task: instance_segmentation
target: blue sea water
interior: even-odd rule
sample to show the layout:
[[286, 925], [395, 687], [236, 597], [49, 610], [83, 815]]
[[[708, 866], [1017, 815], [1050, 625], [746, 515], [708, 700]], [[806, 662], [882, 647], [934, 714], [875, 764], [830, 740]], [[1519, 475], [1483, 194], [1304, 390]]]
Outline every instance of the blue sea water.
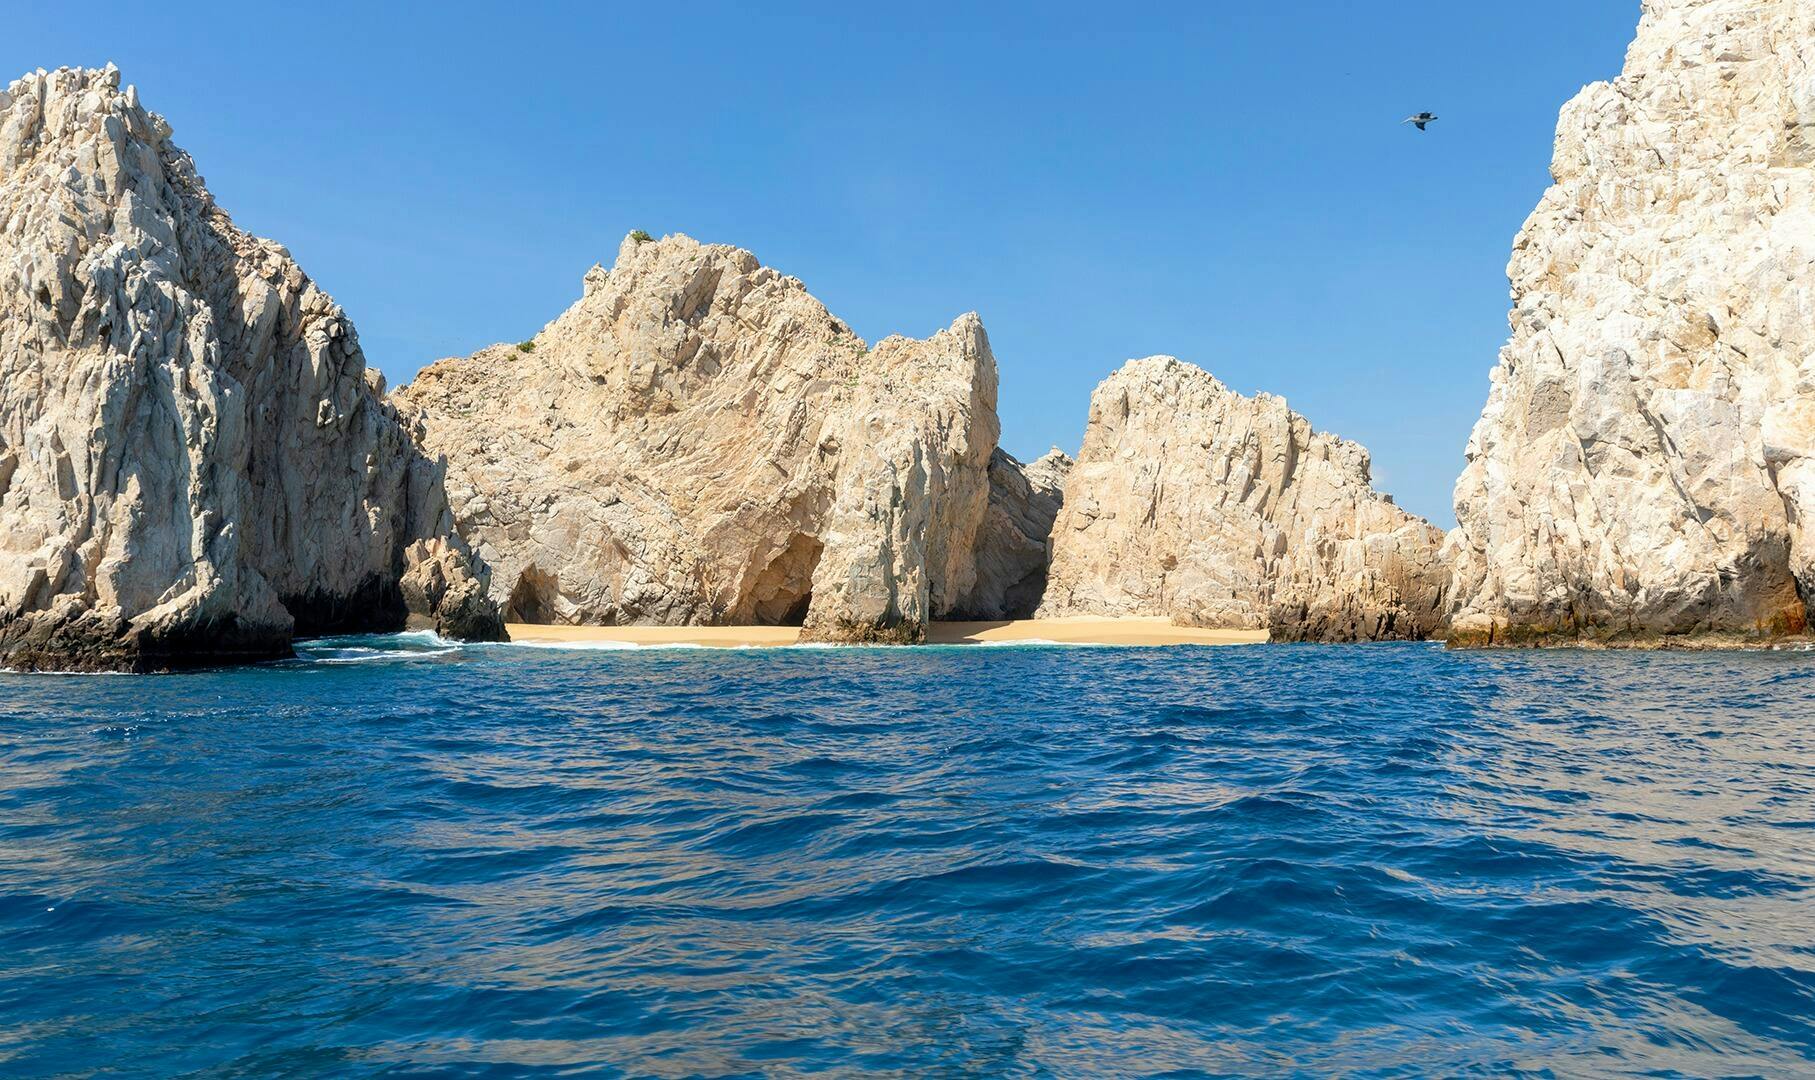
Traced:
[[1448, 653], [1434, 646], [695, 650], [463, 647], [410, 635], [314, 642], [294, 661], [252, 669], [156, 677], [0, 676], [0, 1075], [633, 1075], [1782, 1075], [1815, 1073], [1815, 654]]

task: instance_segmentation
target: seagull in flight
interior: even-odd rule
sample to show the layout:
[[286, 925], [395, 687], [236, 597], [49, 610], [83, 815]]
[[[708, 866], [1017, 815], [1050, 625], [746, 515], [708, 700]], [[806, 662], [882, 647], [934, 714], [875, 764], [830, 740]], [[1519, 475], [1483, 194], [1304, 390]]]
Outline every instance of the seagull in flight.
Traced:
[[1421, 131], [1426, 130], [1426, 125], [1438, 119], [1437, 115], [1428, 111], [1424, 111], [1406, 118], [1402, 123], [1412, 123]]

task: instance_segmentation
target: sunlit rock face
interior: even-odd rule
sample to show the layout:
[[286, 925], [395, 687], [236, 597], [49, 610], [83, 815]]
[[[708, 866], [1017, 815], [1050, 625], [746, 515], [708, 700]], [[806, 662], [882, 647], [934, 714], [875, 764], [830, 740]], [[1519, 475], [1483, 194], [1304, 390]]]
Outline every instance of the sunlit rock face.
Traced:
[[[435, 541], [441, 579], [465, 602], [464, 582], [483, 578], [453, 531], [437, 464], [421, 454], [367, 367], [349, 320], [277, 244], [242, 233], [214, 202], [163, 118], [146, 110], [112, 68], [28, 74], [0, 92], [0, 667], [143, 670], [285, 656], [294, 633], [402, 628], [409, 613], [401, 585], [417, 541]], [[468, 605], [458, 620], [461, 633], [488, 638], [503, 633], [496, 611]], [[430, 626], [442, 620], [432, 605], [413, 613]]]
[[924, 341], [895, 336], [868, 346], [793, 279], [763, 265], [747, 251], [674, 235], [653, 241], [634, 234], [622, 243], [614, 267], [589, 271], [581, 298], [531, 340], [428, 366], [399, 397], [425, 424], [428, 446], [450, 460], [449, 492], [462, 530], [495, 570], [493, 595], [518, 621], [590, 624], [803, 624], [806, 640], [911, 642], [922, 639], [928, 620], [1001, 603], [996, 578], [979, 583], [976, 545], [991, 505], [991, 456], [998, 438], [996, 365], [980, 320], [968, 314]]
[[1357, 444], [1317, 431], [1278, 396], [1236, 394], [1203, 370], [1169, 356], [1131, 361], [1096, 388], [1082, 450], [1067, 480], [1051, 540], [1052, 559], [1039, 616], [1100, 615], [1168, 616], [1178, 623], [1223, 628], [1268, 628], [1276, 639], [1336, 641], [1423, 638], [1441, 628], [1449, 573], [1437, 557], [1442, 533], [1371, 488], [1367, 451]]
[[1554, 182], [1516, 239], [1508, 272], [1512, 288], [1511, 338], [1503, 349], [1456, 490], [1457, 640], [1512, 641], [1706, 633], [1777, 634], [1804, 629], [1815, 594], [1815, 166], [1815, 7], [1804, 0], [1649, 0], [1620, 77], [1584, 88], [1560, 113], [1551, 171]]

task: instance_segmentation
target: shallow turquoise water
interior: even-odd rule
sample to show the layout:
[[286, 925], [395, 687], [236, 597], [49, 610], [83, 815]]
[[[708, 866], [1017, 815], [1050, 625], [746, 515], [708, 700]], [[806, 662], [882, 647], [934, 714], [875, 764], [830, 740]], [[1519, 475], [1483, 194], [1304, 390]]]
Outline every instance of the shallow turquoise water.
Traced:
[[735, 651], [454, 648], [406, 636], [321, 642], [283, 666], [163, 677], [0, 677], [0, 1073], [189, 1075], [872, 1074], [890, 1075], [1647, 1073], [1815, 1073], [1815, 654], [1447, 653], [1429, 646], [1124, 649], [1042, 647]]

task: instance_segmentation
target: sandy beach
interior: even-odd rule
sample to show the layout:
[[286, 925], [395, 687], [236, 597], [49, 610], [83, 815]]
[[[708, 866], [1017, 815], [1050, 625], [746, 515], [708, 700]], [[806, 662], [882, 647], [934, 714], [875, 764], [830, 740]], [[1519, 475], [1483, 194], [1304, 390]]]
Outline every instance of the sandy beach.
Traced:
[[[1263, 643], [1269, 639], [1266, 630], [1233, 630], [1175, 626], [1163, 617], [1070, 617], [1049, 619], [981, 622], [936, 622], [929, 628], [928, 644], [972, 644], [1041, 641], [1075, 644], [1131, 645], [1226, 645]], [[506, 627], [513, 641], [532, 643], [612, 642], [635, 645], [693, 645], [725, 647], [782, 646], [796, 643], [800, 629], [786, 626], [674, 627], [652, 626], [572, 626], [511, 623]]]

